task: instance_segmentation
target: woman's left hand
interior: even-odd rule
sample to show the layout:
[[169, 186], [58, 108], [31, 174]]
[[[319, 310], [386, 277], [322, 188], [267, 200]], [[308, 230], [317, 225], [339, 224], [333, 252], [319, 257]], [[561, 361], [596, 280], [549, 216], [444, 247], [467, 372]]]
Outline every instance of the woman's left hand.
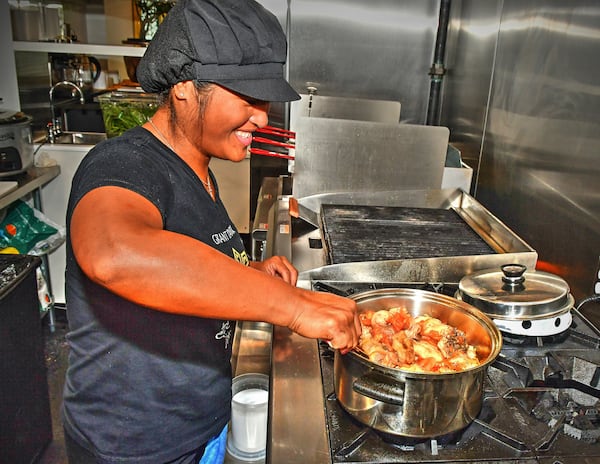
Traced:
[[261, 271], [273, 276], [277, 277], [294, 286], [297, 284], [298, 272], [296, 268], [290, 263], [288, 259], [283, 256], [273, 256], [264, 261], [256, 262], [252, 261], [249, 265], [253, 268]]

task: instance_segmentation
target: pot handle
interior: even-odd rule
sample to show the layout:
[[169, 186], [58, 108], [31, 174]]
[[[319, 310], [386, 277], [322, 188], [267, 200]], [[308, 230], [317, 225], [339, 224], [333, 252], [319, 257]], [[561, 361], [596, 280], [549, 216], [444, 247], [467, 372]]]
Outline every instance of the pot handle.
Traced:
[[404, 401], [404, 389], [394, 382], [390, 382], [389, 378], [385, 378], [373, 372], [367, 374], [354, 380], [353, 385], [353, 390], [358, 393], [373, 399], [387, 403], [397, 405], [403, 405]]

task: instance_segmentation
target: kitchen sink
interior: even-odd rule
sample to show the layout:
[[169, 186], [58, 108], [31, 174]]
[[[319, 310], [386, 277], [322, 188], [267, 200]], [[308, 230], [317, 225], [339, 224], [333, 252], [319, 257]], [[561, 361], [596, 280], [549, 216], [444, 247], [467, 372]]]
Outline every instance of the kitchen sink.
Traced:
[[55, 137], [54, 144], [69, 144], [90, 145], [94, 145], [102, 141], [107, 139], [106, 133], [86, 132], [62, 132], [61, 134]]

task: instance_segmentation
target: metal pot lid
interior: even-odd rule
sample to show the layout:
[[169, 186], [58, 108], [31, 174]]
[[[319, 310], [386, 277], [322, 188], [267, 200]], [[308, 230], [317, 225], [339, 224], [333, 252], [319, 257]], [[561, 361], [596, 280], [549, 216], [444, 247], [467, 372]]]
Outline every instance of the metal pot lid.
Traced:
[[463, 278], [459, 283], [458, 296], [464, 301], [476, 307], [493, 318], [500, 319], [518, 320], [547, 318], [570, 311], [574, 303], [574, 299], [570, 293], [569, 285], [559, 276], [541, 271], [527, 271], [527, 267], [519, 264], [507, 264], [498, 269], [490, 269], [477, 272]]
[[0, 125], [13, 124], [26, 122], [30, 122], [32, 119], [32, 117], [27, 115], [23, 112], [6, 110], [4, 111], [0, 111]]

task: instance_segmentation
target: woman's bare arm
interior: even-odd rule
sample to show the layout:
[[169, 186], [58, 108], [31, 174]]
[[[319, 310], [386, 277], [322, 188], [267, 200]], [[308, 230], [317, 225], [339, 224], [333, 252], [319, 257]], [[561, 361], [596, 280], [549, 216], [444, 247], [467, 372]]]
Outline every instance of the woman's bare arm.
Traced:
[[331, 294], [307, 291], [294, 286], [297, 276], [295, 269], [284, 262], [274, 262], [246, 267], [205, 244], [187, 236], [163, 230], [162, 219], [156, 207], [141, 195], [120, 187], [101, 187], [86, 194], [75, 208], [70, 225], [70, 236], [75, 256], [80, 266], [89, 278], [120, 296], [152, 309], [179, 314], [223, 319], [263, 321], [287, 327], [304, 336], [330, 340], [336, 348], [346, 349], [357, 345], [360, 329], [354, 301]]

